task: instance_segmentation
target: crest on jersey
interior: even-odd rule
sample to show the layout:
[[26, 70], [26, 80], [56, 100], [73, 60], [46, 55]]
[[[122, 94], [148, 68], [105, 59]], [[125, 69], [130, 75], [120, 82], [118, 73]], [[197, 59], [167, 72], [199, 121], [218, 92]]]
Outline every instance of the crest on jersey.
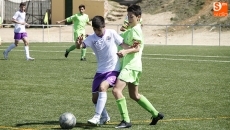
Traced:
[[107, 41], [110, 41], [111, 39], [110, 35], [109, 37], [108, 35], [106, 38]]

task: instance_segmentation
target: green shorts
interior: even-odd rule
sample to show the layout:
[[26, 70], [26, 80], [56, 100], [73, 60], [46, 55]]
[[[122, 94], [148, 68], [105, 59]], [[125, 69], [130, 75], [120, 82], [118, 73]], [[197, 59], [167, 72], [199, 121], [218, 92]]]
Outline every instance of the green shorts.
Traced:
[[124, 81], [128, 83], [131, 83], [135, 85], [139, 85], [140, 77], [142, 72], [140, 71], [133, 70], [124, 68], [125, 69], [122, 69], [118, 77], [119, 79]]

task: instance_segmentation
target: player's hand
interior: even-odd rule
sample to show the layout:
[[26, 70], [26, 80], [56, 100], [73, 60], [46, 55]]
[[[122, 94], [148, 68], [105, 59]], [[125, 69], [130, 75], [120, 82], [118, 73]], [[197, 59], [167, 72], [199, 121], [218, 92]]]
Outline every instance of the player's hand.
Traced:
[[60, 24], [61, 22], [60, 21], [56, 21], [56, 24]]
[[121, 58], [125, 56], [126, 55], [126, 51], [124, 50], [119, 50], [121, 51], [117, 52], [118, 57]]
[[130, 47], [137, 48], [140, 44], [140, 42], [134, 39], [133, 40], [133, 45]]
[[26, 27], [30, 27], [30, 26], [27, 22], [25, 25]]
[[83, 41], [83, 36], [85, 35], [81, 34], [78, 38], [77, 40], [77, 44], [81, 45]]

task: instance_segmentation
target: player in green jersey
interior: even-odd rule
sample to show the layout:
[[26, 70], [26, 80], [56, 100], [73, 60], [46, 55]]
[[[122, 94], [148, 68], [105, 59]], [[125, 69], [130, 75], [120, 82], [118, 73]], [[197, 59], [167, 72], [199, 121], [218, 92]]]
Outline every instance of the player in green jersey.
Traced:
[[[74, 26], [74, 39], [76, 43], [77, 39], [77, 38], [83, 34], [85, 37], [85, 28], [86, 24], [90, 25], [91, 26], [90, 22], [89, 24], [89, 19], [88, 15], [84, 13], [85, 9], [85, 6], [83, 5], [79, 5], [79, 13], [78, 13], [66, 18], [66, 19], [59, 21], [58, 21], [55, 23], [59, 24], [63, 22], [73, 22]], [[65, 56], [67, 58], [69, 53], [75, 49], [76, 49], [76, 44], [72, 45], [69, 49], [66, 49]], [[81, 61], [85, 61], [86, 59], [85, 57], [86, 53], [86, 49], [84, 48], [82, 48], [81, 51]]]
[[140, 77], [142, 72], [142, 62], [141, 60], [143, 48], [144, 48], [143, 37], [140, 21], [141, 15], [141, 10], [140, 6], [136, 5], [132, 5], [127, 9], [128, 15], [128, 19], [130, 28], [121, 35], [124, 39], [125, 43], [131, 46], [135, 46], [135, 48], [118, 50], [120, 51], [116, 54], [120, 57], [122, 57], [121, 68], [121, 70], [116, 82], [115, 87], [113, 87], [113, 94], [116, 100], [117, 105], [122, 118], [122, 120], [120, 124], [119, 123], [117, 127], [114, 128], [127, 128], [131, 127], [131, 122], [128, 113], [128, 111], [125, 97], [123, 96], [122, 91], [126, 86], [127, 84], [130, 98], [137, 102], [140, 106], [150, 113], [152, 117], [152, 121], [149, 125], [156, 125], [158, 121], [159, 120], [163, 119], [164, 115], [158, 112], [149, 101], [149, 100], [138, 92], [138, 86], [140, 81]]

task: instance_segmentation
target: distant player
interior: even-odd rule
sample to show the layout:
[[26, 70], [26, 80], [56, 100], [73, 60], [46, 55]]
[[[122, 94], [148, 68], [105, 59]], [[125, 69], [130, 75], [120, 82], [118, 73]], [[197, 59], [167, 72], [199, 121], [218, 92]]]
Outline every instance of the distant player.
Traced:
[[[62, 23], [63, 22], [73, 22], [74, 26], [74, 39], [76, 43], [77, 38], [81, 35], [83, 34], [85, 37], [85, 28], [86, 24], [91, 25], [89, 22], [89, 18], [87, 14], [83, 13], [85, 12], [85, 5], [79, 5], [79, 13], [78, 13], [67, 18], [63, 20], [55, 22], [58, 24]], [[76, 49], [76, 44], [72, 45], [69, 49], [66, 49], [65, 56], [67, 58], [70, 52]], [[86, 54], [86, 50], [87, 49], [83, 48], [81, 50], [81, 59], [79, 60], [84, 61], [86, 60], [85, 56]]]
[[138, 86], [140, 82], [140, 78], [142, 71], [142, 60], [141, 62], [142, 52], [144, 47], [142, 30], [141, 28], [141, 24], [139, 23], [141, 16], [141, 10], [140, 6], [136, 5], [130, 5], [127, 10], [128, 14], [128, 19], [130, 28], [122, 34], [123, 39], [124, 37], [124, 42], [131, 46], [135, 43], [135, 48], [128, 49], [124, 50], [125, 49], [121, 50], [117, 53], [119, 57], [122, 57], [121, 68], [121, 70], [116, 82], [115, 86], [113, 88], [113, 94], [116, 100], [116, 101], [122, 120], [115, 128], [127, 128], [131, 127], [131, 123], [128, 112], [126, 101], [126, 99], [123, 95], [123, 90], [127, 85], [130, 98], [137, 102], [138, 104], [152, 115], [152, 121], [149, 125], [156, 125], [158, 121], [159, 120], [163, 119], [164, 115], [158, 112], [149, 101], [149, 100], [138, 92], [139, 90]]
[[18, 46], [20, 40], [23, 40], [25, 46], [24, 49], [25, 47], [26, 60], [34, 60], [34, 58], [30, 57], [29, 50], [29, 45], [27, 37], [27, 35], [26, 31], [25, 26], [29, 27], [29, 23], [28, 25], [25, 21], [26, 15], [25, 11], [26, 7], [26, 3], [21, 2], [19, 8], [21, 9], [15, 13], [13, 17], [12, 22], [15, 23], [14, 32], [14, 36], [15, 42], [13, 43], [3, 52], [4, 58], [5, 59], [7, 60], [8, 58], [8, 53], [13, 49]]
[[88, 123], [93, 124], [104, 124], [109, 121], [110, 121], [110, 118], [106, 110], [105, 106], [107, 99], [107, 92], [108, 88], [114, 86], [115, 82], [120, 70], [120, 65], [119, 58], [117, 55], [117, 46], [120, 46], [127, 49], [127, 48], [131, 48], [131, 47], [123, 43], [123, 38], [114, 30], [109, 29], [105, 29], [105, 21], [103, 17], [101, 16], [95, 16], [92, 20], [92, 26], [95, 34], [89, 35], [83, 42], [83, 38], [81, 37], [78, 38], [77, 47], [78, 49], [83, 48], [90, 47], [94, 51], [97, 61], [97, 68], [92, 85], [92, 100], [96, 107], [95, 109], [95, 113], [92, 119], [88, 120]]

